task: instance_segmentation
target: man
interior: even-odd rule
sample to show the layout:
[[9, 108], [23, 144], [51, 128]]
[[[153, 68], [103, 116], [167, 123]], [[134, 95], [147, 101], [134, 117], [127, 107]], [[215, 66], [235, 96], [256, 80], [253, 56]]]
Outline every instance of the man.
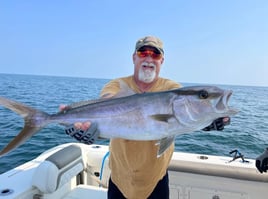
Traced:
[[[169, 199], [169, 193], [168, 176], [167, 169], [169, 164], [174, 150], [174, 145], [170, 146], [161, 157], [157, 157], [158, 146], [156, 145], [156, 141], [134, 141], [117, 138], [110, 140], [110, 151], [109, 164], [111, 171], [111, 176], [109, 182], [108, 195], [108, 199], [119, 199], [123, 198], [136, 199], [144, 199], [148, 198], [153, 199]], [[124, 81], [133, 91], [137, 93], [161, 91], [179, 88], [181, 85], [171, 80], [159, 77], [160, 70], [164, 61], [164, 53], [162, 41], [156, 37], [150, 36], [139, 39], [136, 43], [135, 50], [132, 56], [134, 67], [134, 75], [116, 79], [111, 81], [101, 90], [101, 98], [107, 98], [115, 96], [120, 90], [120, 81]], [[92, 143], [91, 142], [81, 138], [89, 136], [84, 136], [83, 133], [87, 134], [87, 131], [91, 131], [90, 135], [97, 135], [97, 127], [89, 123], [78, 123], [74, 125], [76, 129], [88, 130], [81, 134], [81, 130], [70, 132], [67, 128], [67, 133], [79, 140], [85, 143]], [[220, 118], [213, 123], [213, 124], [203, 130], [222, 130], [226, 124], [229, 124], [231, 118]], [[79, 135], [77, 136], [77, 131]]]

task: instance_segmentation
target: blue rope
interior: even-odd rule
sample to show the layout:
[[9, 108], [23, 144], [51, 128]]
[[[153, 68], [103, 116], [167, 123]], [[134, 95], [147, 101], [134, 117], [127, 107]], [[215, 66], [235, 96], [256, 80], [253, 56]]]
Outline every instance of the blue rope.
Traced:
[[99, 177], [101, 181], [102, 179], [103, 172], [104, 166], [104, 164], [106, 159], [109, 155], [110, 154], [109, 151], [104, 155], [102, 162], [100, 173], [100, 177]]

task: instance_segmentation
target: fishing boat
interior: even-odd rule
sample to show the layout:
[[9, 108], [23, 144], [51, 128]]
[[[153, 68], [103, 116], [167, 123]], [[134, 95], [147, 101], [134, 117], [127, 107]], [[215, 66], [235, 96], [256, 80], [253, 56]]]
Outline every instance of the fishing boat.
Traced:
[[[103, 199], [107, 198], [107, 189], [110, 172], [108, 164], [109, 158], [109, 148], [105, 145], [87, 145], [79, 143], [69, 143], [56, 146], [46, 151], [34, 159], [4, 173], [0, 175], [0, 199], [99, 199]], [[255, 160], [249, 159], [245, 159], [239, 153], [233, 157], [186, 153], [180, 152], [174, 152], [169, 168], [170, 194], [170, 199], [260, 199], [267, 198], [268, 192], [268, 174], [260, 174], [255, 167]]]

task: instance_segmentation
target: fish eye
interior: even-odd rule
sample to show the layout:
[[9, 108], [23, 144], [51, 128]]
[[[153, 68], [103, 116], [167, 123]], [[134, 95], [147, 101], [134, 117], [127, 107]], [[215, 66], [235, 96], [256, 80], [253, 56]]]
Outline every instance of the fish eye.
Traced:
[[201, 90], [199, 93], [199, 98], [202, 99], [207, 99], [208, 97], [208, 92], [205, 90]]

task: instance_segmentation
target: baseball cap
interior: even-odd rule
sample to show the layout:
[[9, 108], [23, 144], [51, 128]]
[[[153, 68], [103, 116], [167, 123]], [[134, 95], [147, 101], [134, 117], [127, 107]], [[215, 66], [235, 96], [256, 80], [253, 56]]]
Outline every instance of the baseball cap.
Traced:
[[163, 46], [163, 42], [158, 38], [154, 36], [147, 36], [145, 37], [144, 37], [140, 39], [136, 42], [135, 50], [137, 51], [138, 50], [142, 47], [144, 46], [148, 46], [156, 48], [161, 54], [164, 54]]

